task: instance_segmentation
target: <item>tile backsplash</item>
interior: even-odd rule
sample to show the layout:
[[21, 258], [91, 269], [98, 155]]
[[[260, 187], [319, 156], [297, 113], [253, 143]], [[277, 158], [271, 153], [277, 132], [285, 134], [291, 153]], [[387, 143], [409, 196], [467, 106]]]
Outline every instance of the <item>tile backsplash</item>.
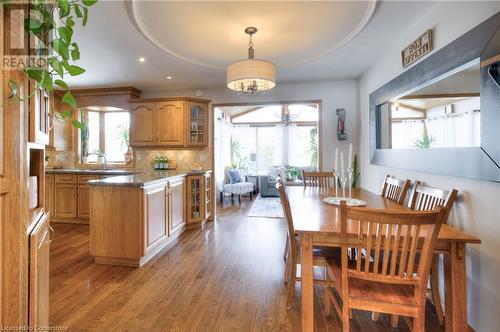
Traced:
[[[153, 169], [154, 158], [159, 155], [166, 156], [169, 160], [176, 164], [176, 169], [185, 170], [191, 170], [194, 163], [198, 163], [202, 168], [206, 169], [210, 168], [211, 162], [209, 148], [204, 149], [190, 150], [160, 150], [138, 149], [134, 150], [135, 164], [135, 169]], [[51, 148], [46, 148], [46, 156], [49, 156], [49, 167], [60, 166], [64, 168], [71, 168], [75, 166], [74, 156], [72, 150], [57, 151]]]
[[194, 163], [198, 163], [203, 169], [210, 168], [209, 154], [208, 149], [198, 150], [151, 150], [139, 149], [135, 151], [135, 169], [153, 169], [154, 158], [159, 155], [166, 156], [168, 159], [176, 164], [178, 169], [184, 170], [191, 169]]
[[55, 149], [51, 148], [46, 148], [45, 154], [49, 157], [49, 167], [60, 166], [61, 166], [65, 168], [69, 168], [74, 167], [75, 163], [74, 160], [74, 156], [72, 150], [56, 151]]

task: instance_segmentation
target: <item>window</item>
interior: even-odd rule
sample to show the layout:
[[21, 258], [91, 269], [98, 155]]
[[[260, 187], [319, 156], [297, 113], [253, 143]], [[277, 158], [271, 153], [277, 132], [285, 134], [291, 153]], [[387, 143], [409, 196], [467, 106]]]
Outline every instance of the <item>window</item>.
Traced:
[[317, 104], [287, 104], [277, 106], [277, 105], [257, 107], [250, 111], [241, 113], [232, 119], [233, 126], [231, 152], [233, 166], [247, 170], [249, 173], [263, 175], [268, 174], [270, 166], [283, 166], [318, 169], [318, 130], [319, 108]]
[[93, 163], [97, 162], [99, 152], [105, 155], [107, 162], [122, 163], [126, 162], [124, 154], [127, 152], [129, 144], [129, 136], [130, 116], [129, 112], [123, 111], [84, 111], [84, 118], [88, 123], [89, 130], [88, 147], [88, 162]]

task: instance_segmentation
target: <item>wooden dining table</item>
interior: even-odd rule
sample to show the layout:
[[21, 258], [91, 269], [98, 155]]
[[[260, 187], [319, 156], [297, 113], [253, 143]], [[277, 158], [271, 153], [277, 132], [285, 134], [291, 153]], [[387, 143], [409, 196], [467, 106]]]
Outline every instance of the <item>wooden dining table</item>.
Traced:
[[[314, 330], [313, 281], [313, 247], [318, 246], [341, 247], [340, 234], [341, 228], [338, 207], [324, 202], [323, 198], [337, 196], [334, 189], [324, 188], [288, 186], [286, 189], [290, 204], [295, 231], [300, 239], [301, 265], [301, 311], [302, 331], [305, 332]], [[444, 254], [445, 306], [445, 331], [467, 331], [466, 265], [465, 248], [466, 244], [478, 244], [482, 242], [477, 238], [448, 225], [442, 225], [436, 245], [435, 252]], [[352, 188], [352, 197], [366, 201], [366, 207], [387, 210], [408, 210], [410, 209], [369, 191], [358, 188]], [[357, 229], [348, 222], [348, 233], [352, 234], [351, 240], [355, 241]], [[426, 236], [424, 231], [421, 236]]]

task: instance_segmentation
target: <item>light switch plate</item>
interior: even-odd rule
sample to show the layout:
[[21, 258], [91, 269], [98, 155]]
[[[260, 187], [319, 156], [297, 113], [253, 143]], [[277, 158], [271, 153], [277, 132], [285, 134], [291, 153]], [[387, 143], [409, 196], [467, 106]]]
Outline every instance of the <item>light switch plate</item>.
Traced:
[[206, 162], [207, 158], [207, 157], [206, 153], [200, 153], [199, 157], [199, 161], [202, 162]]
[[57, 154], [56, 157], [56, 161], [58, 162], [62, 162], [66, 160], [66, 158], [65, 154]]

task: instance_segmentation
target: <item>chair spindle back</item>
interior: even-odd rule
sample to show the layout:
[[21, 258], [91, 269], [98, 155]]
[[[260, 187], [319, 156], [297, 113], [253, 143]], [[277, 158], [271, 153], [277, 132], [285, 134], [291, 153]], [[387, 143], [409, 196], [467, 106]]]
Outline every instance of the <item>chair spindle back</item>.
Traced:
[[334, 188], [334, 177], [333, 172], [316, 172], [302, 171], [302, 175], [303, 183], [304, 188], [308, 186], [312, 187], [329, 188]]
[[405, 180], [401, 180], [390, 176], [391, 175], [386, 175], [383, 185], [381, 195], [382, 196], [399, 204], [404, 204], [408, 190], [410, 187], [411, 182], [409, 179]]
[[445, 209], [444, 223], [447, 223], [449, 215], [453, 206], [453, 205], [457, 198], [458, 191], [455, 189], [448, 191], [423, 185], [420, 181], [415, 181], [415, 187], [413, 191], [412, 195], [410, 199], [410, 208], [417, 211], [433, 210], [437, 205], [443, 206]]
[[442, 222], [445, 211], [440, 205], [431, 211], [392, 211], [362, 208], [348, 208], [343, 200], [340, 207], [341, 229], [342, 237], [345, 242], [345, 253], [347, 253], [347, 225], [348, 219], [357, 234], [357, 245], [353, 246], [358, 254], [350, 259], [355, 261], [355, 268], [344, 267], [348, 276], [373, 281], [397, 284], [411, 284], [424, 287], [428, 277], [431, 264], [433, 251]]

